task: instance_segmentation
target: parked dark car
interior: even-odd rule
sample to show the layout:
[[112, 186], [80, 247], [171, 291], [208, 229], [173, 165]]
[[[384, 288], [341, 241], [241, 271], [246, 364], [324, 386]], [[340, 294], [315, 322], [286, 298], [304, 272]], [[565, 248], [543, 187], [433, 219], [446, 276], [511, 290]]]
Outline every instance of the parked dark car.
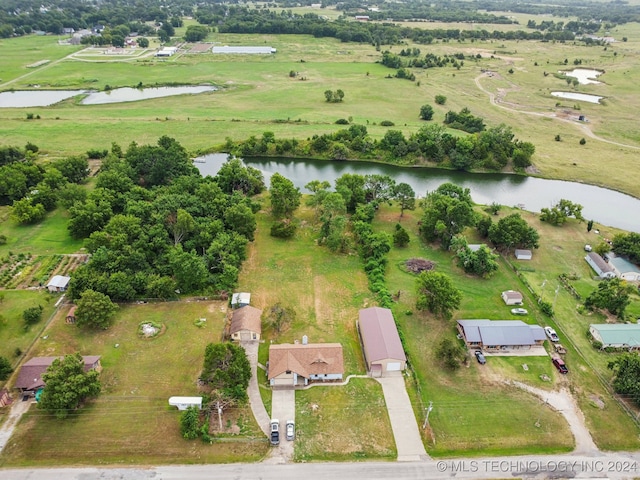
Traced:
[[558, 370], [561, 374], [566, 374], [568, 373], [568, 369], [566, 365], [562, 359], [558, 358], [553, 358], [552, 361], [554, 365]]
[[486, 364], [486, 359], [483, 354], [480, 350], [476, 350], [474, 353], [477, 360], [479, 364], [483, 365]]
[[270, 427], [271, 425], [271, 430], [270, 441], [273, 446], [279, 445], [280, 441], [279, 422], [277, 419], [272, 419], [271, 422]]

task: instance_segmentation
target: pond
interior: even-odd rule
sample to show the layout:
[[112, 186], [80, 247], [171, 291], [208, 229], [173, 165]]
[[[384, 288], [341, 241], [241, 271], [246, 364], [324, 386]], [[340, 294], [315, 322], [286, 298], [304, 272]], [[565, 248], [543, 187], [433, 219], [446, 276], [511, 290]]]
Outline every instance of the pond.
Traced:
[[[411, 168], [367, 162], [341, 162], [304, 159], [264, 158], [249, 158], [244, 163], [263, 172], [267, 185], [272, 174], [277, 172], [289, 179], [304, 192], [309, 193], [303, 187], [311, 180], [327, 180], [333, 186], [336, 179], [346, 173], [365, 175], [370, 174], [390, 175], [397, 183], [403, 182], [412, 186], [417, 196], [423, 197], [428, 192], [434, 190], [443, 183], [451, 182], [470, 190], [474, 201], [479, 204], [489, 204], [496, 202], [503, 205], [518, 206], [530, 211], [539, 212], [541, 208], [550, 207], [563, 198], [582, 205], [584, 218], [629, 231], [640, 232], [640, 216], [631, 212], [640, 212], [640, 200], [618, 192], [600, 187], [567, 181], [551, 180], [508, 174], [482, 174], [430, 168]], [[210, 154], [193, 160], [202, 175], [215, 175], [227, 158], [227, 154]]]
[[218, 90], [213, 86], [170, 86], [168, 87], [156, 87], [140, 89], [125, 87], [102, 92], [79, 90], [44, 90], [10, 91], [0, 92], [0, 108], [21, 108], [50, 106], [67, 99], [79, 95], [90, 94], [80, 102], [84, 105], [92, 105], [131, 102], [178, 95], [197, 94]]
[[572, 92], [562, 92], [556, 91], [558, 92], [551, 92], [551, 95], [557, 97], [565, 99], [581, 101], [598, 104], [603, 97], [601, 96], [580, 93]]
[[75, 96], [86, 93], [84, 90], [33, 90], [29, 91], [6, 91], [0, 93], [0, 108], [16, 108], [39, 107], [49, 106]]
[[599, 70], [579, 68], [577, 68], [570, 71], [559, 71], [567, 76], [576, 78], [580, 84], [584, 85], [589, 84], [598, 84], [603, 83], [594, 79], [605, 72]]
[[125, 87], [102, 92], [92, 92], [80, 102], [84, 105], [93, 105], [130, 102], [145, 100], [178, 95], [193, 94], [198, 94], [217, 90], [217, 88], [212, 86], [173, 86], [169, 87], [163, 87], [145, 88], [141, 89]]

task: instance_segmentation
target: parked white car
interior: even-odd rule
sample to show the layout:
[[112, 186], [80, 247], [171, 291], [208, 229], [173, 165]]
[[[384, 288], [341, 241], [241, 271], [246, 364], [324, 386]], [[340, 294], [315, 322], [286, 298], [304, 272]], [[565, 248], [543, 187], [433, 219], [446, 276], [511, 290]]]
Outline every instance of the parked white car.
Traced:
[[548, 326], [543, 328], [548, 338], [553, 342], [558, 342], [559, 338], [557, 334], [554, 329]]
[[526, 309], [522, 308], [513, 308], [512, 310], [511, 308], [511, 313], [515, 315], [527, 315], [528, 313], [528, 311]]

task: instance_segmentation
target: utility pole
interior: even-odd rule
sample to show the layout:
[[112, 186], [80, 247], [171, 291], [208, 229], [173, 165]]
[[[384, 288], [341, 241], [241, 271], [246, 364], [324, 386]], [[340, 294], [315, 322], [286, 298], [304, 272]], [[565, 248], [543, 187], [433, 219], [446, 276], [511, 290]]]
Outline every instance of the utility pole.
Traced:
[[423, 430], [425, 429], [428, 423], [429, 415], [433, 408], [433, 402], [431, 401], [430, 400], [428, 408], [426, 410], [426, 415], [425, 420], [423, 426]]

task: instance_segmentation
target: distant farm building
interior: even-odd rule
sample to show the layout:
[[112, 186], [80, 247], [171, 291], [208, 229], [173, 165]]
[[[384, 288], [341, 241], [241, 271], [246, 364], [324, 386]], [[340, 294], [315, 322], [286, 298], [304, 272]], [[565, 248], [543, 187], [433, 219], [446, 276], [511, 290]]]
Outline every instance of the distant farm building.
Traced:
[[11, 399], [7, 390], [6, 389], [2, 389], [1, 391], [0, 389], [0, 408], [9, 405], [11, 402], [12, 404]]
[[601, 279], [614, 278], [616, 275], [611, 266], [597, 253], [593, 252], [589, 252], [585, 257], [585, 260]]
[[278, 51], [275, 48], [267, 46], [212, 46], [212, 53], [217, 54], [274, 54]]
[[372, 376], [383, 376], [386, 372], [397, 371], [403, 371], [406, 367], [406, 357], [391, 310], [378, 307], [364, 308], [359, 313], [358, 328], [363, 348], [364, 355], [367, 368]]
[[506, 305], [521, 305], [523, 301], [523, 297], [520, 292], [511, 290], [507, 290], [502, 292], [501, 296]]
[[51, 279], [47, 285], [47, 289], [52, 293], [57, 292], [64, 292], [67, 288], [70, 281], [70, 276], [54, 275]]
[[516, 259], [521, 260], [531, 260], [532, 258], [532, 252], [531, 250], [521, 249], [516, 249], [515, 251], [515, 255]]
[[157, 52], [156, 52], [155, 56], [158, 57], [170, 57], [176, 54], [179, 48], [175, 47], [165, 47]]
[[241, 341], [260, 340], [261, 334], [261, 320], [262, 310], [248, 305], [233, 311], [230, 329], [230, 335], [232, 339]]
[[370, 20], [370, 17], [366, 15], [356, 15], [355, 18], [356, 21], [363, 21], [365, 22]]

